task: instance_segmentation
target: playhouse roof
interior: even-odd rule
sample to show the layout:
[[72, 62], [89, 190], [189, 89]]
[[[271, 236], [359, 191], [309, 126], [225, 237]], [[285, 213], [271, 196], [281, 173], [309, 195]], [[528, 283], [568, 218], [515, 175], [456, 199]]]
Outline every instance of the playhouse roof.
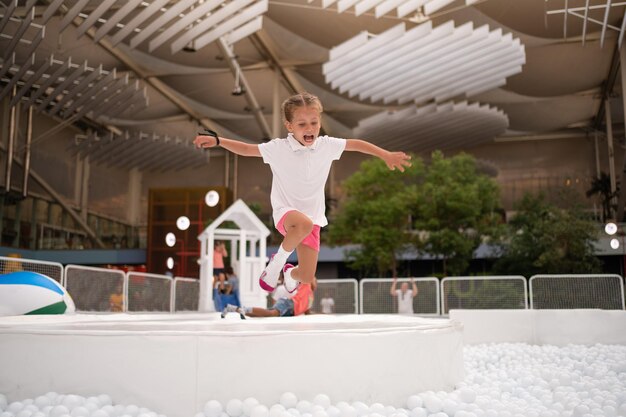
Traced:
[[198, 237], [198, 240], [212, 233], [216, 235], [229, 234], [234, 234], [235, 230], [229, 229], [219, 228], [224, 222], [229, 221], [235, 223], [240, 230], [244, 230], [249, 235], [254, 235], [263, 238], [267, 238], [271, 232], [263, 223], [241, 199], [239, 199], [229, 207], [212, 222]]

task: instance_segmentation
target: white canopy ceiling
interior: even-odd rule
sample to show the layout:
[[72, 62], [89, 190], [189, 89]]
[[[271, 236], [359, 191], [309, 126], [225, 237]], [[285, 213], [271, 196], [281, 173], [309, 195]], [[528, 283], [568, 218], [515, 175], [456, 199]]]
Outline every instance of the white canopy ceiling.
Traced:
[[[479, 94], [453, 98], [454, 103], [465, 99], [502, 111], [509, 121], [509, 129], [522, 134], [591, 129], [600, 104], [602, 88], [607, 79], [619, 33], [613, 29], [606, 32], [604, 46], [600, 45], [602, 25], [590, 24], [586, 27], [586, 44], [582, 45], [583, 20], [547, 14], [548, 9], [563, 7], [557, 0], [485, 0], [469, 5], [463, 0], [454, 1], [427, 17], [417, 12], [398, 19], [393, 10], [376, 19], [374, 9], [356, 16], [353, 6], [338, 14], [336, 4], [323, 7], [322, 0], [269, 0], [262, 21], [262, 29], [238, 40], [231, 46], [236, 63], [229, 61], [227, 51], [215, 41], [193, 52], [171, 52], [177, 36], [163, 36], [156, 42], [131, 43], [132, 36], [123, 39], [118, 33], [156, 0], [148, 0], [126, 10], [124, 1], [50, 0], [31, 1], [1, 0], [0, 14], [12, 13], [1, 31], [0, 50], [6, 51], [29, 15], [31, 5], [35, 3], [34, 15], [21, 41], [15, 43], [15, 58], [9, 69], [10, 55], [1, 61], [6, 73], [0, 84], [5, 87], [31, 58], [33, 72], [49, 58], [77, 63], [128, 77], [128, 85], [145, 95], [148, 106], [136, 105], [112, 115], [88, 115], [80, 124], [98, 131], [85, 139], [106, 138], [111, 131], [118, 135], [108, 142], [111, 151], [141, 158], [145, 151], [128, 147], [130, 141], [139, 141], [150, 135], [171, 140], [159, 140], [158, 151], [173, 170], [185, 166], [185, 153], [198, 155], [186, 140], [194, 137], [200, 126], [213, 128], [222, 135], [258, 142], [265, 138], [285, 134], [273, 115], [276, 104], [292, 93], [307, 90], [321, 97], [325, 110], [323, 128], [329, 135], [351, 136], [361, 120], [385, 110], [396, 111], [406, 107], [393, 103], [362, 101], [330, 87], [323, 78], [322, 65], [328, 61], [330, 50], [364, 31], [374, 34], [382, 33], [401, 23], [409, 30], [429, 19], [434, 29], [453, 20], [455, 28], [471, 21], [474, 28], [484, 25], [520, 40], [527, 55], [521, 73], [507, 77], [505, 85]], [[182, 15], [204, 2], [160, 1], [165, 11], [178, 6]], [[233, 95], [236, 79], [233, 65], [239, 66], [249, 94]], [[620, 28], [625, 7], [612, 7], [606, 23]], [[429, 151], [417, 142], [397, 140], [398, 144], [411, 151]], [[623, 123], [621, 100], [614, 100], [614, 122]], [[100, 21], [94, 20], [92, 29], [87, 30], [84, 21], [97, 10]], [[462, 150], [471, 145], [469, 141], [452, 140], [447, 144]], [[601, 21], [605, 17], [604, 8], [591, 9], [588, 14]], [[37, 31], [45, 26], [45, 34], [39, 44], [32, 48]], [[71, 20], [65, 19], [71, 9], [79, 6], [82, 14]], [[87, 155], [101, 148], [101, 143], [80, 148]], [[569, 7], [585, 6], [585, 0], [569, 0]], [[119, 22], [107, 31], [102, 28], [113, 18]], [[271, 132], [264, 131], [258, 117], [263, 117]], [[164, 27], [156, 31], [151, 40], [168, 30]], [[591, 6], [603, 5], [606, 1], [590, 0]], [[147, 18], [140, 30], [158, 18]], [[136, 164], [131, 156], [126, 166], [130, 168]], [[45, 15], [54, 5], [58, 6], [50, 16]], [[175, 149], [179, 151], [163, 154], [163, 149]], [[29, 77], [24, 75], [18, 84], [22, 85]], [[243, 10], [257, 2], [247, 1]], [[52, 104], [59, 103], [60, 97], [53, 97]], [[382, 144], [383, 140], [373, 136], [372, 140]], [[563, 39], [565, 23], [568, 38]], [[73, 102], [71, 97], [66, 100], [67, 107]], [[145, 170], [154, 169], [144, 163]]]

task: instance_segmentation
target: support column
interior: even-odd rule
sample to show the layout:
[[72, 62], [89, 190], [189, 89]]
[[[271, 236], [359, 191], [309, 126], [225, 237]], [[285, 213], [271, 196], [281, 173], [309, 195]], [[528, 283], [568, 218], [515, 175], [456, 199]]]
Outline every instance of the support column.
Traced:
[[142, 173], [137, 168], [133, 168], [129, 174], [128, 199], [129, 200], [127, 215], [127, 220], [131, 225], [135, 226], [139, 224], [141, 204], [141, 195]]
[[[7, 154], [5, 176], [5, 191], [10, 193], [11, 186], [11, 182], [13, 158], [14, 149], [17, 136], [19, 121], [18, 117], [19, 115], [19, 103], [10, 108], [9, 125], [8, 142], [6, 150]], [[14, 86], [11, 98], [16, 95], [16, 86]]]
[[282, 116], [281, 112], [280, 89], [280, 81], [281, 77], [279, 72], [280, 71], [276, 70], [274, 79], [273, 100], [273, 109], [272, 113], [273, 117], [272, 122], [272, 132], [274, 138], [280, 138]]
[[223, 38], [219, 38], [217, 43], [224, 54], [231, 71], [236, 77], [239, 76], [239, 80], [244, 91], [249, 106], [264, 136], [269, 138], [271, 134], [270, 130], [261, 108], [240, 66], [232, 49], [232, 46], [227, 43]]
[[600, 179], [601, 175], [600, 160], [599, 150], [598, 137], [598, 132], [594, 130], [594, 140], [595, 158], [596, 178]]
[[[622, 169], [620, 177], [620, 191], [617, 206], [616, 219], [619, 223], [624, 220], [624, 210], [626, 203], [626, 148], [623, 155]], [[623, 43], [619, 51], [620, 69], [622, 80], [626, 80], [626, 47]], [[626, 82], [622, 81], [622, 98], [625, 114], [626, 112]]]
[[[611, 193], [614, 194], [616, 190], [615, 166], [613, 141], [612, 122], [610, 103], [610, 99], [606, 99], [605, 104], [606, 126], [607, 142], [608, 152], [609, 166], [609, 170]], [[613, 210], [613, 204], [615, 204], [615, 198], [612, 198], [611, 211]], [[613, 217], [614, 213], [611, 213], [611, 217]]]
[[80, 214], [82, 219], [86, 222], [88, 215], [88, 203], [89, 189], [90, 169], [90, 165], [89, 158], [87, 155], [82, 161], [82, 170], [80, 189]]

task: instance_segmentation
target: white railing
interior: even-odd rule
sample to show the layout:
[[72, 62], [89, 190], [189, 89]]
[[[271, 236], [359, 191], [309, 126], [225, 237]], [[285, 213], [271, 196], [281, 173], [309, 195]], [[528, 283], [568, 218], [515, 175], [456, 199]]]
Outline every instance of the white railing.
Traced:
[[[365, 278], [360, 281], [360, 314], [393, 314], [398, 313], [398, 296], [392, 296], [390, 292], [393, 280], [390, 278]], [[413, 297], [413, 310], [414, 314], [422, 316], [435, 316], [440, 314], [439, 291], [439, 282], [437, 278], [433, 277], [427, 277], [423, 278], [413, 278], [418, 290], [418, 294]], [[397, 278], [397, 289], [400, 290], [403, 283], [408, 283], [411, 290], [410, 278]]]
[[0, 274], [6, 274], [11, 272], [26, 271], [36, 272], [45, 275], [63, 285], [63, 267], [61, 263], [9, 257], [0, 257]]
[[127, 281], [124, 272], [120, 270], [73, 265], [66, 265], [64, 273], [64, 285], [70, 295], [74, 301], [77, 311], [94, 312], [123, 312], [127, 311]]
[[522, 276], [463, 276], [461, 277], [445, 277], [441, 283], [441, 302], [442, 314], [447, 315], [450, 309], [528, 309], [528, 301], [526, 279]]
[[313, 309], [316, 313], [324, 313], [323, 303], [329, 307], [332, 303], [332, 313], [341, 314], [359, 314], [358, 283], [356, 279], [347, 278], [345, 279], [321, 279], [317, 280], [317, 287]]
[[179, 277], [175, 277], [173, 283], [171, 294], [171, 312], [188, 311], [198, 311], [199, 298], [200, 284], [200, 280], [196, 278]]
[[127, 311], [132, 312], [169, 312], [172, 310], [171, 305], [171, 296], [173, 279], [169, 276], [156, 274], [144, 273], [130, 271], [126, 273], [127, 281], [128, 306]]
[[530, 278], [529, 284], [530, 292], [530, 309], [565, 309], [586, 308], [609, 309], [625, 310], [624, 295], [624, 284], [621, 276], [610, 274], [573, 274], [569, 275], [536, 275]]

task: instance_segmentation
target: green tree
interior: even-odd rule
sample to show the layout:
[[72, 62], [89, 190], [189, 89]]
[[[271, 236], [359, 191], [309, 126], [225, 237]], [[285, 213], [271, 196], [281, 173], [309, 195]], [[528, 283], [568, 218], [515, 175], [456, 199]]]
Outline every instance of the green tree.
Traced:
[[594, 256], [593, 243], [597, 239], [595, 223], [585, 217], [580, 208], [562, 209], [548, 203], [543, 195], [534, 196], [527, 193], [517, 206], [518, 214], [510, 221], [505, 238], [501, 247], [502, 255], [494, 266], [495, 272], [507, 274], [518, 274], [528, 277], [541, 273], [547, 274], [592, 273], [600, 271], [600, 261]]
[[346, 197], [338, 209], [326, 236], [330, 244], [358, 244], [359, 247], [345, 254], [350, 267], [368, 272], [375, 272], [384, 277], [390, 271], [394, 277], [397, 272], [397, 258], [411, 242], [411, 235], [407, 233], [411, 223], [409, 206], [415, 203], [416, 195], [416, 184], [423, 170], [422, 160], [413, 158], [411, 167], [407, 168], [404, 173], [389, 170], [383, 161], [377, 159], [367, 160], [362, 163], [360, 169], [343, 183], [346, 193]]
[[432, 153], [432, 160], [426, 171], [424, 181], [419, 190], [420, 198], [416, 200], [413, 208], [415, 215], [414, 228], [419, 231], [415, 244], [418, 250], [443, 258], [443, 275], [459, 275], [466, 271], [475, 249], [490, 236], [497, 236], [502, 219], [497, 211], [499, 207], [499, 188], [494, 180], [478, 172], [476, 162], [472, 156], [462, 153], [447, 159], [440, 151]]

